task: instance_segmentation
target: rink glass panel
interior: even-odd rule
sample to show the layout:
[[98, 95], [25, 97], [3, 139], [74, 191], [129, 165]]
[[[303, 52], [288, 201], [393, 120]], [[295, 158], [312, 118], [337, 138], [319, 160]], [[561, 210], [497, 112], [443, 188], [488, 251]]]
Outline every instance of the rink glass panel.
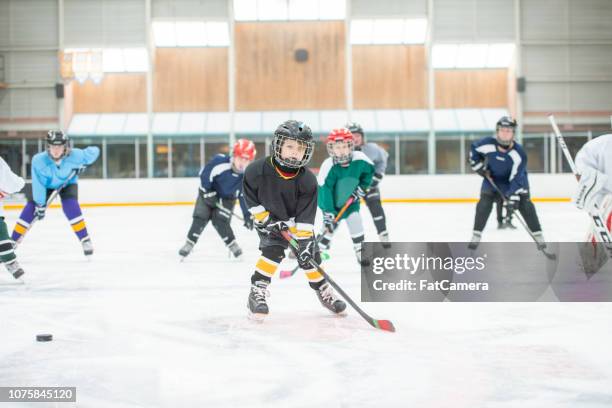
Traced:
[[135, 138], [114, 137], [110, 138], [107, 138], [106, 144], [107, 166], [107, 178], [131, 178], [136, 177], [136, 143]]
[[199, 137], [177, 137], [172, 140], [172, 177], [193, 177], [198, 176], [201, 165], [200, 153], [201, 147], [201, 142]]
[[0, 156], [4, 159], [14, 173], [20, 174], [22, 169], [23, 158], [22, 151], [22, 139], [16, 139], [14, 140], [0, 140]]
[[461, 173], [462, 168], [461, 161], [466, 159], [462, 157], [461, 150], [461, 139], [457, 136], [436, 137], [436, 169], [437, 174], [456, 174]]
[[400, 140], [400, 174], [427, 174], [428, 170], [428, 142], [426, 136], [410, 136], [404, 137]]

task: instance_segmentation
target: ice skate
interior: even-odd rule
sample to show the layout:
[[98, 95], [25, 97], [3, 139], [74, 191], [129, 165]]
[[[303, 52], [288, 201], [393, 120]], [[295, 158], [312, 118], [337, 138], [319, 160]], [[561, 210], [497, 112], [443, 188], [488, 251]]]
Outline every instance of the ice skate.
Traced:
[[179, 255], [182, 257], [181, 261], [190, 254], [193, 249], [194, 245], [195, 244], [191, 241], [187, 240], [183, 246], [184, 247], [181, 247], [179, 251]]
[[346, 303], [336, 297], [332, 287], [330, 286], [328, 282], [326, 282], [320, 286], [318, 290], [316, 290], [318, 299], [323, 306], [330, 311], [335, 314], [341, 314], [345, 311], [346, 307]]
[[21, 278], [24, 274], [25, 273], [17, 261], [18, 260], [14, 260], [9, 262], [5, 263], [5, 266], [8, 272], [16, 279], [17, 279]]
[[389, 241], [389, 235], [387, 231], [386, 231], [379, 233], [379, 239], [384, 249], [390, 249], [392, 245], [391, 244]]
[[251, 285], [251, 290], [248, 299], [247, 305], [249, 312], [249, 317], [254, 320], [261, 321], [268, 315], [269, 311], [268, 306], [266, 302], [266, 298], [270, 296], [268, 289], [269, 282], [263, 281], [257, 281]]
[[83, 251], [85, 256], [89, 257], [89, 256], [93, 255], [94, 250], [93, 245], [90, 239], [89, 238], [81, 242], [82, 244]]
[[473, 250], [475, 250], [478, 246], [479, 243], [481, 239], [482, 233], [479, 231], [474, 231], [473, 234], [472, 238], [469, 244], [468, 245], [468, 249]]
[[232, 256], [237, 260], [241, 260], [242, 258], [243, 251], [242, 250], [235, 240], [234, 240], [227, 246], [230, 252], [231, 256]]

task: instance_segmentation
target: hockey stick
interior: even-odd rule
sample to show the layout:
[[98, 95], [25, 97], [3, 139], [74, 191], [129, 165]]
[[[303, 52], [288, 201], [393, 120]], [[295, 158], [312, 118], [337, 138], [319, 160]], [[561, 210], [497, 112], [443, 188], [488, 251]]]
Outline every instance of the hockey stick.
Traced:
[[[329, 283], [372, 327], [391, 332], [395, 332], [395, 328], [392, 322], [388, 320], [378, 320], [373, 318], [363, 311], [330, 276], [312, 259], [310, 263]], [[284, 239], [288, 241], [292, 249], [297, 257], [297, 252], [298, 244], [294, 237], [293, 239], [287, 230], [283, 230], [281, 233]]]
[[[47, 200], [45, 206], [47, 209], [50, 205], [59, 194], [78, 173], [78, 169], [73, 169], [70, 174], [66, 181], [59, 187], [53, 191]], [[21, 235], [20, 239], [18, 241], [20, 242], [26, 234], [30, 231], [32, 227], [39, 219], [36, 216], [31, 222], [25, 233]]]
[[[516, 217], [527, 232], [537, 245], [539, 250], [549, 259], [555, 260], [557, 255], [546, 252], [545, 248], [541, 248], [534, 235], [524, 220], [520, 212], [513, 212], [516, 216]], [[489, 174], [486, 174], [485, 177], [497, 192], [502, 198], [503, 201], [506, 206], [509, 200], [503, 193], [493, 180]]]
[[[612, 258], [612, 239], [604, 221], [601, 216], [599, 208], [597, 204], [594, 205], [595, 211], [589, 213], [595, 227], [595, 235], [599, 237], [599, 241], [603, 243], [605, 249], [609, 257]], [[550, 114], [548, 117], [557, 139], [558, 144], [559, 144], [570, 167], [577, 180], [578, 180], [580, 176], [567, 146], [555, 120], [554, 115]]]
[[[342, 216], [346, 211], [350, 205], [354, 202], [355, 198], [352, 196], [350, 196], [335, 218], [334, 221], [334, 227], [336, 226]], [[288, 278], [292, 276], [296, 273], [299, 268], [299, 264], [291, 270], [281, 270], [279, 277], [282, 279]], [[326, 232], [325, 227], [322, 232], [317, 236], [315, 241], [315, 245], [318, 245], [321, 240]]]

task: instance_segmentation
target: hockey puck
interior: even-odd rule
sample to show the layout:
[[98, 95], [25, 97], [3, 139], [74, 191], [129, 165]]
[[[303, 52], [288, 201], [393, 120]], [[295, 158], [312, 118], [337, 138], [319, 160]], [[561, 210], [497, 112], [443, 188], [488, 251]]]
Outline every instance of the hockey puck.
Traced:
[[39, 334], [36, 336], [36, 340], [39, 342], [48, 342], [53, 340], [53, 335], [51, 334]]

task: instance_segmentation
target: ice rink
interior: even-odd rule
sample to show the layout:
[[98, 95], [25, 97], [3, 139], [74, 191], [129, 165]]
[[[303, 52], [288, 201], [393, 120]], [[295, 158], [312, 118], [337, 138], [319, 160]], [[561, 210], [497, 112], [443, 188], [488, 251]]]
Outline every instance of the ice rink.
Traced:
[[[254, 263], [258, 255], [256, 235], [233, 222], [245, 254], [242, 262], [232, 261], [210, 224], [190, 257], [180, 264], [177, 252], [191, 223], [192, 207], [118, 207], [84, 208], [84, 215], [97, 252], [88, 262], [60, 209], [53, 209], [26, 237], [16, 253], [26, 272], [26, 285], [17, 285], [5, 271], [0, 276], [0, 386], [76, 386], [79, 407], [304, 407], [308, 406], [331, 407], [610, 407], [612, 403], [612, 306], [608, 303], [368, 303], [361, 306], [374, 317], [393, 320], [398, 332], [393, 334], [372, 329], [351, 308], [347, 317], [334, 317], [321, 307], [302, 274], [286, 280], [275, 280], [270, 288], [270, 316], [262, 325], [246, 319], [246, 302]], [[468, 241], [471, 233], [475, 204], [386, 204], [391, 238], [396, 241]], [[581, 241], [589, 220], [568, 203], [537, 203], [545, 237], [550, 241]], [[360, 296], [359, 270], [345, 226], [341, 226], [325, 268], [357, 300]], [[487, 241], [530, 241], [525, 231], [497, 231], [492, 218], [482, 238]], [[363, 209], [368, 241], [376, 238], [368, 211]], [[54, 342], [36, 343], [37, 333], [53, 333]], [[7, 211], [7, 222], [11, 230], [19, 212]], [[35, 404], [31, 407], [75, 406], [71, 404]]]

